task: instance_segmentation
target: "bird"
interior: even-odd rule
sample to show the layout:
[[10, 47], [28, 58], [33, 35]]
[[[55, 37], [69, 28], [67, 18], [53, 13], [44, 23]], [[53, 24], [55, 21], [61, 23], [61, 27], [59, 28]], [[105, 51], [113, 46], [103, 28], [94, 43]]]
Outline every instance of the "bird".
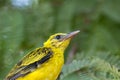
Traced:
[[8, 74], [5, 79], [6, 80], [56, 80], [61, 72], [62, 68], [64, 64], [64, 54], [65, 50], [68, 46], [72, 38], [80, 32], [80, 30], [78, 30], [68, 33], [57, 33], [49, 37], [49, 38], [45, 43], [44, 41], [43, 47], [40, 47], [35, 49], [31, 51], [18, 62], [12, 69]]

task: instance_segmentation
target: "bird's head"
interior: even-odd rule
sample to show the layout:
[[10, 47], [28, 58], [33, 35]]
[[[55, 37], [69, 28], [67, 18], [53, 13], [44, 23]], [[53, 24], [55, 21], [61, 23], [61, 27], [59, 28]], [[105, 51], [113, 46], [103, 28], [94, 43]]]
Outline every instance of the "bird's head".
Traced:
[[78, 29], [77, 31], [73, 31], [73, 32], [66, 34], [68, 33], [58, 33], [51, 36], [50, 37], [44, 44], [44, 47], [52, 47], [54, 49], [59, 49], [64, 51], [68, 45], [70, 41], [74, 36], [80, 32]]

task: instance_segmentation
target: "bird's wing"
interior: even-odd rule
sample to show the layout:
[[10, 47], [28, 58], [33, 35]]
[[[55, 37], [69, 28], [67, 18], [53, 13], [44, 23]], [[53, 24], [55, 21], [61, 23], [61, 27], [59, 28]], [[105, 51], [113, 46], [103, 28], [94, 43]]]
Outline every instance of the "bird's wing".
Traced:
[[49, 48], [38, 48], [32, 51], [27, 55], [20, 61], [16, 64], [14, 68], [11, 70], [6, 79], [7, 80], [14, 80], [22, 76], [24, 76], [29, 73], [30, 73], [35, 70], [38, 66], [39, 65], [43, 64], [45, 62], [52, 57], [53, 53], [51, 49]]

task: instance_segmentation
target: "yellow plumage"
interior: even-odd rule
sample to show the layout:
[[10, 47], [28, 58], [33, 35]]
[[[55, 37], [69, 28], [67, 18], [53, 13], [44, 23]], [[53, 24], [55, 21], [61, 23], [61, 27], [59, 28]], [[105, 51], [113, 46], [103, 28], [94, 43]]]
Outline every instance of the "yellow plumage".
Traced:
[[60, 73], [63, 65], [64, 63], [64, 51], [68, 45], [72, 37], [78, 33], [80, 31], [75, 31], [68, 34], [64, 33], [58, 33], [54, 35], [53, 35], [45, 42], [43, 47], [39, 48], [36, 49], [27, 54], [22, 60], [18, 62], [15, 66], [10, 72], [7, 76], [5, 80], [56, 80]]

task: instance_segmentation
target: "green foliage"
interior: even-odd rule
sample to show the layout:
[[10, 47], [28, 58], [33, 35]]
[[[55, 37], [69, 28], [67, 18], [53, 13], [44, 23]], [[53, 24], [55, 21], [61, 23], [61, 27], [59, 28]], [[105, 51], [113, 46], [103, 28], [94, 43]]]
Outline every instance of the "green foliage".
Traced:
[[[12, 61], [14, 61], [14, 57], [17, 56], [18, 56], [19, 59], [19, 54], [13, 54], [17, 52], [18, 52], [23, 38], [23, 21], [22, 17], [20, 13], [16, 12], [13, 13], [12, 11], [4, 10], [0, 13], [0, 54], [1, 56], [0, 61], [0, 65], [2, 65], [2, 67], [0, 67], [1, 73], [3, 74], [0, 74], [0, 76], [5, 75], [5, 72], [8, 71], [4, 69], [8, 69], [12, 68], [9, 66], [14, 64], [12, 63], [16, 63]], [[18, 60], [17, 58], [16, 60]], [[20, 26], [22, 27], [19, 27]]]
[[80, 34], [73, 40], [70, 46], [67, 50], [65, 55], [66, 63], [62, 70], [63, 72], [61, 75], [61, 80], [119, 80], [120, 78], [120, 23], [120, 11], [119, 6], [120, 0], [65, 0], [31, 0], [32, 2], [33, 3], [29, 6], [24, 7], [26, 8], [20, 8], [13, 6], [12, 5], [10, 1], [5, 0], [1, 0], [0, 3], [0, 66], [1, 64], [0, 71], [0, 80], [2, 80], [9, 71], [17, 61], [21, 58], [30, 50], [37, 47], [42, 46], [42, 44], [50, 35], [55, 33], [58, 32], [68, 32], [76, 30], [81, 30]]
[[84, 80], [82, 79], [86, 80], [90, 80], [88, 79], [95, 80], [119, 80], [120, 78], [120, 72], [118, 72], [118, 68], [114, 67], [116, 66], [111, 65], [107, 62], [103, 60], [98, 58], [93, 58], [93, 57], [91, 58], [85, 58], [81, 60], [74, 60], [71, 64], [67, 65], [66, 64], [63, 68], [63, 72], [61, 76], [61, 80], [67, 80], [71, 79], [70, 80], [74, 79], [73, 76], [74, 78], [75, 76], [75, 80]]

